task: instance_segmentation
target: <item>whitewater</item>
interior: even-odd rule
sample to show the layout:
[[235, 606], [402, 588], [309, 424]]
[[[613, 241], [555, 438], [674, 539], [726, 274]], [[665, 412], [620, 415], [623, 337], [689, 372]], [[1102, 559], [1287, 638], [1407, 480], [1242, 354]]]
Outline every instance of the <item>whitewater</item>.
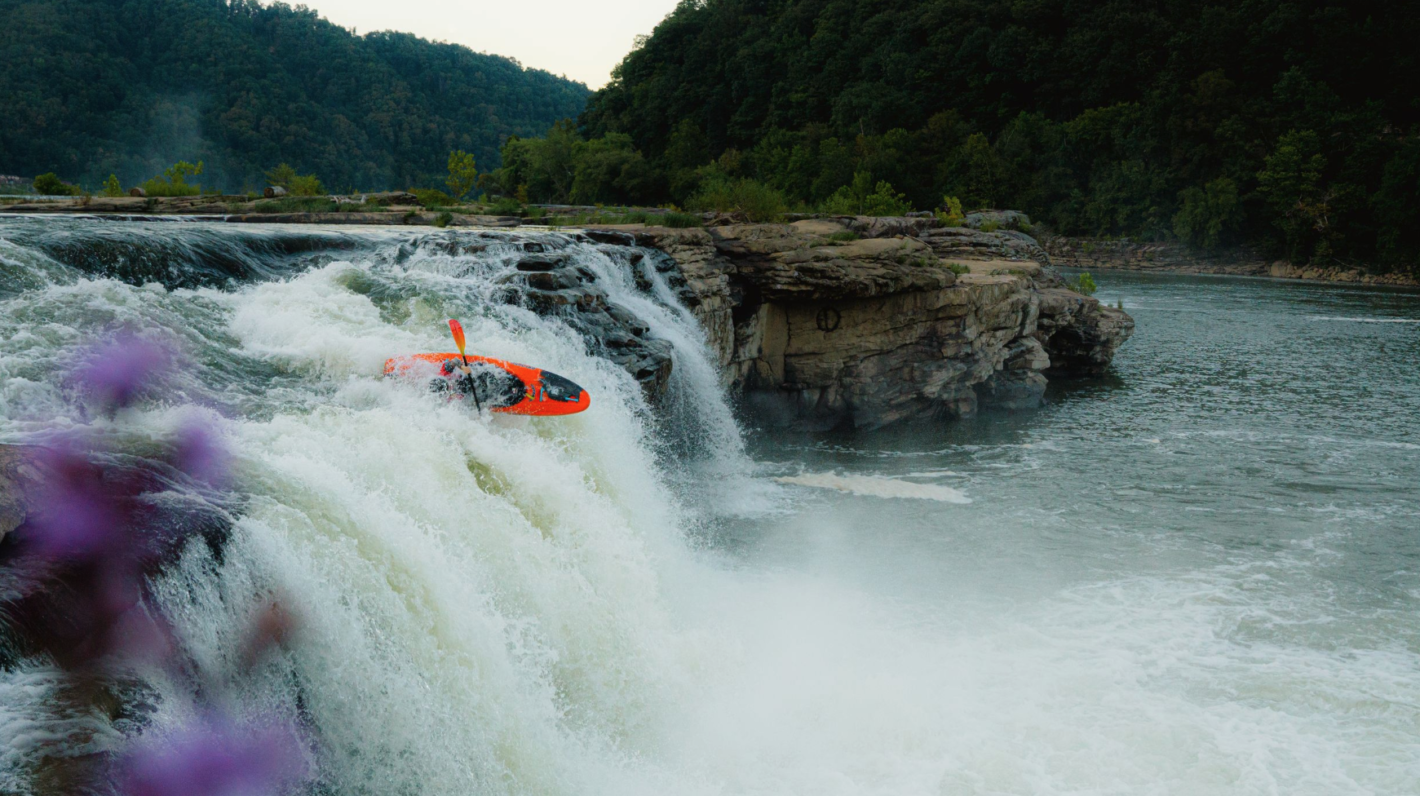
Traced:
[[[1198, 278], [1124, 277], [1111, 283], [1141, 326], [1110, 380], [1056, 393], [1042, 414], [998, 416], [927, 430], [807, 438], [738, 419], [695, 320], [645, 256], [566, 233], [242, 228], [217, 224], [0, 219], [0, 443], [90, 421], [64, 376], [86, 340], [123, 328], [171, 341], [189, 363], [158, 397], [105, 430], [137, 452], [193, 417], [215, 430], [235, 457], [226, 545], [193, 544], [151, 587], [189, 658], [226, 679], [220, 692], [236, 714], [289, 716], [311, 730], [319, 771], [312, 794], [1355, 794], [1420, 792], [1420, 498], [1417, 494], [1420, 336], [1410, 324], [1368, 324], [1346, 341], [1329, 318], [1416, 317], [1415, 295], [1361, 290], [1338, 297]], [[65, 711], [58, 679], [42, 660], [0, 670], [0, 791], [30, 795], [41, 760], [117, 748], [124, 736], [159, 734], [192, 716], [190, 684], [158, 671], [136, 671], [129, 692], [149, 706], [140, 722]], [[669, 394], [658, 403], [563, 321], [500, 301], [499, 287], [531, 243], [567, 254], [675, 351]], [[490, 419], [379, 375], [389, 355], [449, 349], [445, 322], [462, 319], [473, 351], [556, 371], [592, 392], [593, 409], [571, 418]], [[236, 675], [243, 622], [275, 599], [298, 616], [298, 634], [253, 674]], [[1269, 316], [1241, 342], [1220, 329], [1260, 305]], [[1298, 350], [1275, 350], [1288, 327], [1317, 329]], [[1341, 361], [1381, 386], [1360, 393]]]

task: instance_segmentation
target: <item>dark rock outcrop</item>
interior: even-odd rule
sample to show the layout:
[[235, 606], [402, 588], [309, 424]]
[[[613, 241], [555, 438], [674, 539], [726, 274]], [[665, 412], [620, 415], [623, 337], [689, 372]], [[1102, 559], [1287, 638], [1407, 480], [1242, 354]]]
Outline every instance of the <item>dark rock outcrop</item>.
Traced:
[[1085, 376], [1101, 372], [1134, 327], [1128, 315], [1060, 287], [1037, 243], [1025, 233], [944, 227], [934, 218], [806, 219], [790, 224], [731, 225], [700, 230], [645, 228], [632, 231], [638, 243], [662, 250], [676, 262], [728, 382], [745, 393], [750, 403], [784, 420], [816, 426], [881, 426], [909, 419], [968, 416], [982, 407], [1024, 409], [1040, 405], [1048, 376]]
[[1133, 334], [1134, 320], [1122, 310], [1103, 305], [1097, 300], [1065, 289], [1050, 288], [1038, 291], [1040, 315], [1035, 336], [1042, 344], [1050, 359], [1048, 371], [1052, 375], [1075, 376], [1099, 375], [1108, 367], [1118, 347]]
[[556, 316], [578, 331], [591, 347], [632, 374], [641, 384], [648, 396], [657, 396], [665, 391], [672, 368], [672, 346], [668, 341], [652, 338], [647, 327], [632, 313], [610, 301], [605, 290], [596, 284], [596, 275], [558, 252], [542, 253], [525, 254], [517, 263], [514, 271], [501, 278], [505, 293], [498, 297], [507, 302], [520, 304], [542, 315]]

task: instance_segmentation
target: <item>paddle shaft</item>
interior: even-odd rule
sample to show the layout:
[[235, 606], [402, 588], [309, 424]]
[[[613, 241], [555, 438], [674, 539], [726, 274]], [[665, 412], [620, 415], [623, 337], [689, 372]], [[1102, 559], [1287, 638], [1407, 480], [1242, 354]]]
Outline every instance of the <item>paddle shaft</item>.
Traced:
[[[450, 319], [449, 324], [461, 357], [466, 368], [469, 367], [467, 356], [465, 352], [466, 344], [465, 334], [460, 322], [454, 319]], [[477, 409], [481, 414], [481, 402], [477, 394], [477, 385], [470, 373], [469, 377], [472, 384], [471, 393]]]

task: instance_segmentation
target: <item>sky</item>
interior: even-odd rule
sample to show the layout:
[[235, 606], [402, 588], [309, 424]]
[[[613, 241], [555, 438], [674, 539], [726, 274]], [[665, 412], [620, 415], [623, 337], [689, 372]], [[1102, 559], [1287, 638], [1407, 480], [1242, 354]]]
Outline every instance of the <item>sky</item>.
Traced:
[[648, 34], [676, 6], [676, 0], [616, 0], [594, 3], [587, 0], [449, 0], [290, 0], [291, 5], [306, 5], [334, 23], [364, 34], [377, 31], [392, 30], [411, 33], [428, 39], [465, 45], [476, 51], [512, 57], [525, 66], [540, 69], [586, 83], [592, 89], [600, 88], [609, 80], [611, 71], [632, 48], [637, 35]]

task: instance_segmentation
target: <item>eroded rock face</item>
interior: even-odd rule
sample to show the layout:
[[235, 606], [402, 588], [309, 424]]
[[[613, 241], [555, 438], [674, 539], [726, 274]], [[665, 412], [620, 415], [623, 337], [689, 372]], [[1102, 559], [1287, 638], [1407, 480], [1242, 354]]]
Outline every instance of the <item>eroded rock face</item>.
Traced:
[[1065, 289], [1054, 288], [1040, 290], [1040, 318], [1036, 334], [1050, 358], [1049, 372], [1054, 375], [1079, 377], [1100, 374], [1108, 367], [1116, 351], [1133, 333], [1135, 320], [1122, 310], [1103, 305], [1097, 300]]
[[1059, 286], [1060, 280], [1041, 264], [1049, 262], [1032, 237], [1019, 232], [943, 227], [933, 218], [869, 219], [820, 218], [788, 224], [731, 225], [702, 230], [645, 229], [634, 232], [638, 244], [660, 249], [676, 261], [729, 384], [744, 392], [749, 403], [778, 420], [817, 426], [881, 426], [909, 419], [968, 416], [983, 407], [1026, 409], [1040, 405], [1048, 377], [1099, 373], [1133, 329], [1132, 318]]

